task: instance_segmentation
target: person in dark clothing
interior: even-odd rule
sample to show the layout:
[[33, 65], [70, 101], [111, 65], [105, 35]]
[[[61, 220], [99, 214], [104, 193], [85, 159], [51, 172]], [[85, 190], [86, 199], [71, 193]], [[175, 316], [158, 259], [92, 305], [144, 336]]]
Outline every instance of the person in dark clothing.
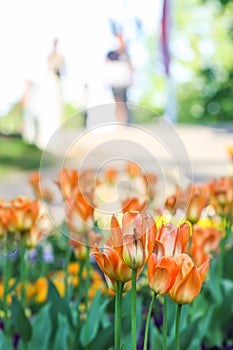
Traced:
[[116, 117], [117, 121], [123, 123], [127, 123], [129, 116], [127, 104], [127, 92], [132, 82], [132, 74], [133, 70], [129, 55], [126, 50], [125, 42], [122, 34], [116, 33], [116, 37], [118, 42], [118, 46], [116, 50], [109, 51], [106, 58], [109, 65], [111, 65], [110, 68], [111, 77], [110, 82], [111, 87], [114, 99], [116, 103]]

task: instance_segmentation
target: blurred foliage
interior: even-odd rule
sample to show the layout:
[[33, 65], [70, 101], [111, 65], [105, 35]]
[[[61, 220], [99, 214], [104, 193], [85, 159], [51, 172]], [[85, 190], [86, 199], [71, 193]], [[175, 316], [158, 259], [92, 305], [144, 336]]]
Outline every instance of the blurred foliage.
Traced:
[[12, 134], [21, 134], [22, 130], [22, 107], [20, 101], [16, 103], [12, 104], [7, 114], [3, 116], [0, 116], [0, 133], [5, 135]]
[[180, 122], [188, 121], [215, 122], [228, 121], [233, 120], [233, 58], [233, 38], [232, 34], [233, 26], [233, 21], [232, 17], [233, 9], [233, 2], [220, 6], [219, 1], [208, 1], [200, 3], [195, 0], [185, 6], [183, 0], [179, 0], [177, 8], [177, 25], [179, 32], [176, 37], [176, 41], [180, 38], [181, 42], [178, 46], [187, 44], [185, 50], [187, 54], [183, 56], [182, 51], [178, 54], [174, 54], [176, 62], [184, 72], [186, 76], [186, 81], [180, 82], [178, 88], [178, 104], [179, 108], [178, 113]]
[[79, 128], [84, 127], [85, 123], [85, 116], [83, 111], [69, 103], [66, 103], [64, 107], [64, 119], [63, 117], [64, 126], [67, 128]]
[[[39, 168], [41, 159], [42, 151], [37, 148], [36, 146], [27, 144], [19, 137], [12, 137], [0, 136], [0, 176], [9, 176], [9, 172], [11, 174], [16, 171], [28, 171], [34, 170]], [[46, 161], [45, 165], [49, 166], [53, 164], [52, 158], [46, 157]]]
[[[9, 135], [20, 135], [22, 131], [23, 127], [23, 115], [22, 106], [20, 102], [12, 104], [7, 114], [3, 116], [0, 116], [0, 134]], [[65, 127], [84, 127], [84, 114], [78, 109], [70, 103], [65, 103], [64, 107], [64, 111], [63, 122], [66, 122]]]
[[[171, 49], [173, 58], [171, 66], [172, 74], [176, 82], [178, 105], [178, 122], [207, 123], [227, 121], [233, 121], [233, 44], [233, 1], [221, 0], [204, 0], [206, 1], [192, 0], [188, 2], [184, 0], [177, 0], [174, 9], [175, 16], [171, 44]], [[166, 78], [163, 71], [162, 59], [159, 46], [160, 40], [160, 32], [155, 36], [148, 38], [145, 44], [147, 48], [150, 63], [147, 68], [147, 87], [141, 99], [141, 102], [159, 109], [163, 108], [166, 104]], [[158, 43], [155, 51], [155, 42]]]
[[[176, 82], [176, 91], [178, 103], [178, 122], [211, 123], [226, 121], [233, 121], [233, 35], [233, 0], [225, 0], [178, 0], [174, 3], [172, 35], [170, 45], [173, 58], [171, 66], [172, 74]], [[144, 78], [142, 94], [138, 102], [143, 106], [147, 106], [156, 110], [156, 114], [163, 114], [166, 103], [167, 80], [164, 74], [160, 44], [160, 34], [158, 30], [143, 42], [147, 52], [147, 64], [143, 72]], [[14, 103], [6, 116], [0, 118], [0, 133], [8, 134], [21, 133], [23, 120], [20, 103]], [[72, 128], [85, 126], [85, 114], [78, 108], [67, 102], [64, 107], [64, 115], [65, 127]], [[153, 121], [154, 113], [142, 113], [138, 115], [134, 110], [131, 114], [131, 121], [138, 123], [145, 123]]]

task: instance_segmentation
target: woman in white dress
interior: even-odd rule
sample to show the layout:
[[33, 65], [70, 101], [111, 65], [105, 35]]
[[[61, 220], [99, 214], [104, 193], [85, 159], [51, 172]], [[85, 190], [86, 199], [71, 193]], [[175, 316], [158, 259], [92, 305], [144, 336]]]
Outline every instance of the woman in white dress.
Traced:
[[38, 141], [37, 143], [39, 147], [44, 148], [47, 144], [57, 129], [61, 125], [62, 121], [63, 113], [63, 105], [62, 82], [62, 76], [64, 71], [64, 67], [65, 63], [64, 56], [58, 53], [57, 49], [58, 43], [58, 39], [54, 39], [53, 48], [52, 52], [48, 58], [48, 74], [43, 91], [42, 106], [38, 128]]

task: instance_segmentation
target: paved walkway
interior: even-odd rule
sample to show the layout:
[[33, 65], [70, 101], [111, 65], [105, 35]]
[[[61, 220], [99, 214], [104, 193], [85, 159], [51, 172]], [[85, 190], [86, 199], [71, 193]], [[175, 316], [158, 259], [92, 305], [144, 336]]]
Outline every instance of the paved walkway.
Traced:
[[[113, 124], [109, 126], [99, 126], [95, 128], [84, 130], [59, 130], [48, 145], [47, 150], [54, 155], [55, 165], [51, 168], [44, 171], [44, 175], [51, 179], [55, 178], [57, 172], [63, 165], [69, 167], [95, 167], [99, 168], [103, 167], [107, 164], [121, 167], [123, 159], [137, 162], [143, 169], [156, 172], [161, 177], [173, 181], [177, 179], [180, 184], [184, 184], [187, 181], [201, 182], [213, 177], [229, 175], [233, 173], [233, 167], [229, 159], [227, 152], [227, 147], [233, 143], [233, 128], [214, 128], [203, 126], [199, 126], [179, 125], [175, 127], [171, 126], [165, 122], [161, 121], [152, 125], [138, 126], [131, 125], [127, 127], [119, 126]], [[27, 178], [28, 174], [14, 174], [0, 183], [0, 198], [5, 197], [9, 199], [16, 196], [29, 193], [27, 182]]]

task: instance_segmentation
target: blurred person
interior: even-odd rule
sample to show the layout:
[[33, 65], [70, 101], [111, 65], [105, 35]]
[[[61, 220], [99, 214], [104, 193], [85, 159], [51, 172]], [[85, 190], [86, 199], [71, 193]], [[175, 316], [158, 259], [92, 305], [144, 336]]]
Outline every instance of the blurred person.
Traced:
[[84, 109], [83, 113], [84, 121], [84, 127], [88, 126], [87, 125], [88, 111], [89, 92], [89, 88], [87, 83], [86, 82], [83, 86], [83, 95]]
[[38, 146], [44, 148], [54, 133], [57, 129], [61, 125], [63, 116], [63, 104], [62, 81], [62, 77], [64, 74], [65, 64], [65, 60], [63, 55], [58, 52], [58, 39], [54, 39], [52, 51], [48, 57], [47, 64], [47, 77], [44, 85], [43, 92], [42, 108], [41, 113], [39, 124], [39, 135]]
[[132, 77], [133, 69], [130, 58], [127, 52], [126, 48], [126, 44], [122, 34], [120, 33], [115, 33], [116, 39], [118, 44], [116, 49], [107, 53], [106, 61], [107, 65], [107, 81], [111, 87], [114, 99], [116, 103], [116, 116], [117, 122], [123, 123], [127, 123], [129, 118], [129, 113], [127, 105], [127, 95], [128, 89], [132, 83]]
[[25, 82], [25, 86], [23, 94], [21, 100], [23, 119], [22, 136], [25, 141], [29, 143], [34, 144], [37, 142], [38, 134], [38, 119], [39, 115], [38, 94], [38, 87], [30, 80], [26, 80]]

